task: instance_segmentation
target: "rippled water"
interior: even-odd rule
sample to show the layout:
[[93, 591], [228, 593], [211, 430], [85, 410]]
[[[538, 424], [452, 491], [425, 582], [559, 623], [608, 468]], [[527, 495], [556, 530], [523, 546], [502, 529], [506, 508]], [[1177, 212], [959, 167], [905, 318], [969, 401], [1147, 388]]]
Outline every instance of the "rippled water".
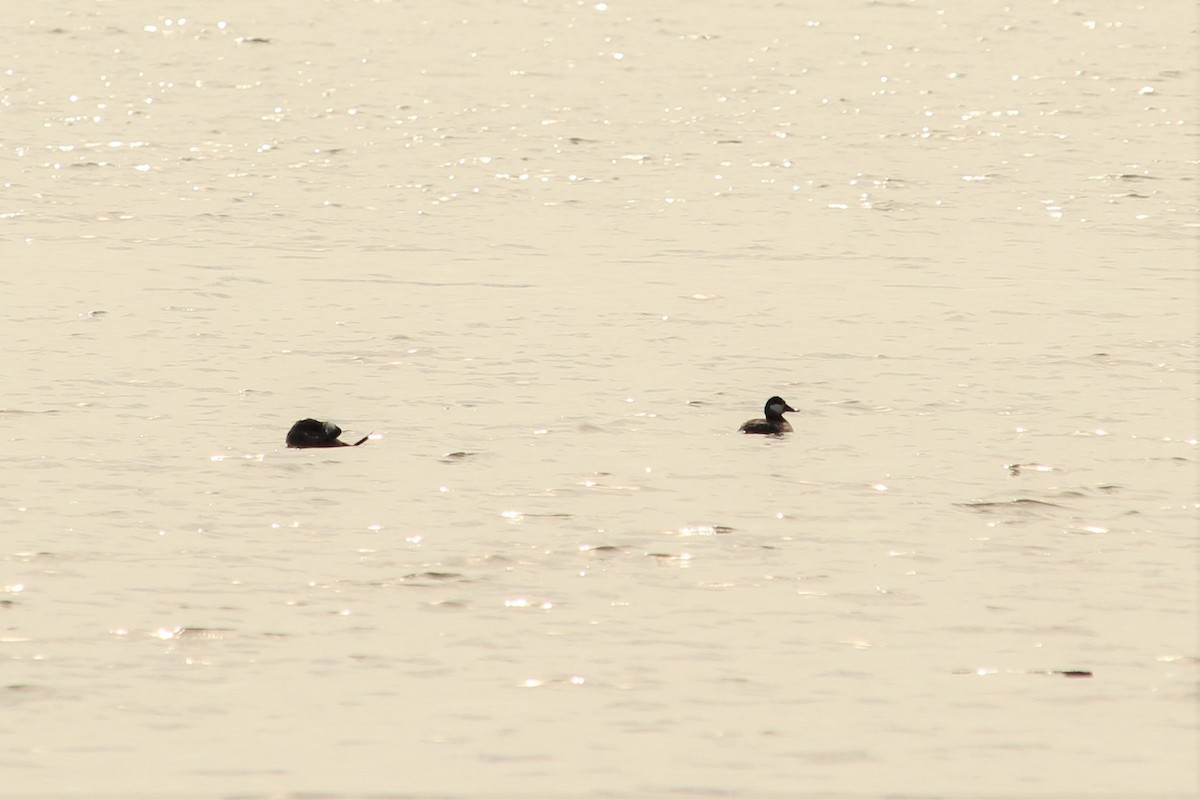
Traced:
[[[506, 2], [58, 3], [9, 14], [0, 76], [4, 366], [1, 639], [4, 797], [1191, 797], [1197, 790], [1196, 9], [1175, 4], [790, 4]], [[287, 427], [307, 415], [336, 421], [360, 449], [284, 449]], [[736, 434], [773, 393], [799, 408], [786, 439]]]

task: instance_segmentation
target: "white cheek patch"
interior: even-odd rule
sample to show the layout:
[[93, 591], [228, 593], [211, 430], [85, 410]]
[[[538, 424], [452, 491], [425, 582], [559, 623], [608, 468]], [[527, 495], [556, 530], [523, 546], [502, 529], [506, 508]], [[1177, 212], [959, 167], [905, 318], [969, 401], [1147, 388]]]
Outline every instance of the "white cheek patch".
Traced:
[[784, 413], [785, 406], [778, 404], [773, 404], [769, 407], [774, 414], [781, 415]]

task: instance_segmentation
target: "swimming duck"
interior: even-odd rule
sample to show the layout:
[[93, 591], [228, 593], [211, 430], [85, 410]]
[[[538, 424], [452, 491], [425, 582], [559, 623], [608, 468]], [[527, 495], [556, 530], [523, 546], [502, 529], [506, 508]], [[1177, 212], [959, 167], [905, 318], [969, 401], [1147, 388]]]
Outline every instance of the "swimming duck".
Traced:
[[776, 435], [792, 432], [793, 428], [783, 417], [784, 412], [794, 412], [796, 411], [781, 398], [773, 395], [766, 403], [764, 409], [765, 419], [756, 419], [748, 421], [739, 428], [740, 433]]
[[342, 432], [340, 428], [332, 422], [323, 422], [311, 418], [297, 421], [288, 432], [286, 442], [288, 448], [308, 448], [357, 446], [363, 444], [369, 437], [364, 437], [352, 445], [343, 442], [338, 439]]

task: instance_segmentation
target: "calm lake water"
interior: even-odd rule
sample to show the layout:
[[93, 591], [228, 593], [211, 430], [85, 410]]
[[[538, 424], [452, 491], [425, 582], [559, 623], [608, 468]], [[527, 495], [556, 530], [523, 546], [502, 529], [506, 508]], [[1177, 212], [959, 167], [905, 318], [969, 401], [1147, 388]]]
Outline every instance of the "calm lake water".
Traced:
[[[0, 525], [0, 798], [1193, 798], [1199, 791], [1197, 546], [1197, 20], [1193, 3], [661, 2], [182, 2], [54, 0], [11, 7], [0, 25], [0, 290], [3, 294]], [[295, 419], [334, 419], [360, 448], [288, 451], [283, 437]], [[798, 409], [785, 439], [736, 433], [776, 393]]]

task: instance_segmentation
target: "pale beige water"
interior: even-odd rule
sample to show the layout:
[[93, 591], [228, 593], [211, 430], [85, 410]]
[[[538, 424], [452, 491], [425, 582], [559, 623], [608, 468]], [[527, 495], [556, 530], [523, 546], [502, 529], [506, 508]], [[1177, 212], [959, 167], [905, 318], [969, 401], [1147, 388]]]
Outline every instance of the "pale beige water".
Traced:
[[[0, 797], [1193, 797], [1197, 792], [1196, 15], [1187, 3], [717, 3], [57, 2], [7, 7], [0, 64], [3, 398]], [[281, 444], [291, 421], [310, 414], [380, 438], [352, 451], [287, 451]], [[801, 409], [785, 441], [734, 433], [775, 392]], [[1043, 673], [1088, 669], [1090, 680]]]

